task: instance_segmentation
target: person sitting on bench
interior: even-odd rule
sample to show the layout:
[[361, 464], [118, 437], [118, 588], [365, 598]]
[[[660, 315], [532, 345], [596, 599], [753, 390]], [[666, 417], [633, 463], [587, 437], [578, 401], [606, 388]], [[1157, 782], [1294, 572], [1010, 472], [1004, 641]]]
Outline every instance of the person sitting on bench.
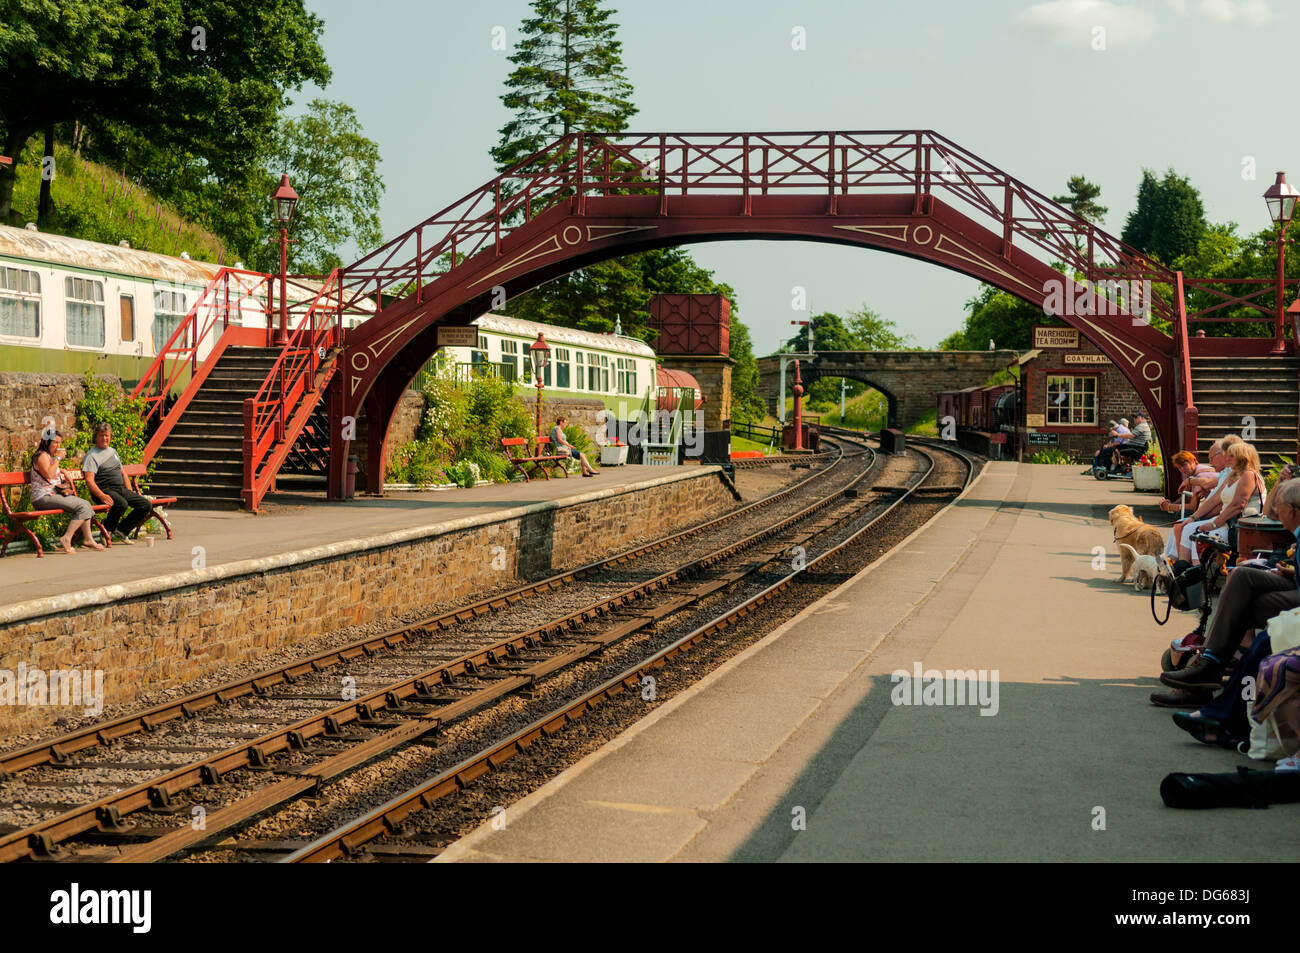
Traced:
[[47, 431], [40, 443], [34, 457], [29, 479], [31, 490], [31, 503], [34, 510], [60, 509], [71, 516], [66, 532], [57, 540], [58, 552], [73, 554], [72, 540], [78, 528], [82, 530], [84, 546], [98, 551], [105, 548], [92, 537], [92, 521], [94, 512], [91, 504], [76, 493], [75, 487], [59, 467], [59, 461], [65, 455], [61, 449], [62, 435], [56, 431]]
[[[1159, 680], [1176, 689], [1205, 692], [1217, 688], [1229, 663], [1248, 630], [1265, 628], [1268, 621], [1281, 612], [1300, 606], [1300, 592], [1297, 588], [1294, 569], [1286, 565], [1274, 570], [1238, 566], [1228, 576], [1207, 633], [1205, 649], [1197, 660], [1183, 670], [1162, 673]], [[1277, 485], [1270, 496], [1268, 512], [1295, 536], [1300, 532], [1300, 480], [1292, 479]]]
[[551, 433], [551, 446], [556, 454], [567, 454], [571, 457], [580, 461], [583, 477], [589, 477], [595, 476], [595, 472], [584, 454], [568, 443], [564, 435], [563, 428], [567, 421], [567, 417], [561, 416], [556, 418], [556, 422]]
[[103, 524], [114, 540], [127, 545], [132, 544], [131, 534], [152, 515], [152, 502], [129, 488], [122, 471], [122, 462], [117, 452], [111, 447], [112, 429], [107, 423], [99, 423], [94, 430], [94, 447], [87, 451], [82, 462], [82, 469], [88, 488], [98, 501], [111, 507]]

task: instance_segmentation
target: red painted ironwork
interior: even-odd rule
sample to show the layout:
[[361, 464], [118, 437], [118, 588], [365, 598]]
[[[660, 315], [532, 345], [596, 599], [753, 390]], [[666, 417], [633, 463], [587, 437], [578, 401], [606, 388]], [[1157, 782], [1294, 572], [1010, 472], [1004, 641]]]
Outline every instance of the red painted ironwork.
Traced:
[[[957, 144], [931, 130], [871, 132], [573, 135], [563, 137], [341, 271], [340, 305], [347, 308], [363, 299], [391, 302], [378, 316], [349, 333], [330, 413], [369, 415], [371, 488], [380, 485], [387, 428], [405, 385], [435, 350], [437, 323], [466, 323], [486, 310], [503, 289], [512, 296], [584, 265], [631, 252], [697, 241], [739, 238], [794, 238], [860, 245], [902, 254], [956, 269], [1043, 307], [1054, 283], [1088, 307], [1060, 317], [1097, 344], [1132, 381], [1166, 447], [1178, 448], [1188, 436], [1175, 422], [1175, 399], [1191, 400], [1190, 381], [1177, 381], [1174, 342], [1162, 329], [1192, 320], [1214, 320], [1218, 311], [1234, 305], [1252, 307], [1257, 292], [1240, 293], [1231, 282], [1183, 282], [1213, 301], [1188, 317], [1173, 272]], [[1118, 281], [1141, 290], [1138, 309], [1130, 301], [1108, 306], [1103, 288]], [[331, 454], [330, 495], [341, 494], [344, 459]]]
[[793, 387], [794, 403], [794, 450], [803, 450], [802, 437], [803, 428], [802, 417], [802, 397], [804, 392], [800, 372], [800, 363], [797, 359], [794, 363], [795, 378]]
[[244, 401], [243, 410], [245, 422], [242, 495], [246, 509], [256, 511], [297, 438], [310, 418], [336, 369], [335, 356], [343, 338], [343, 311], [337, 306], [338, 271], [331, 273], [303, 312], [302, 318], [293, 330], [258, 393]]
[[730, 304], [726, 296], [714, 294], [656, 294], [651, 297], [649, 327], [659, 333], [654, 345], [656, 352], [663, 355], [729, 355], [729, 328]]

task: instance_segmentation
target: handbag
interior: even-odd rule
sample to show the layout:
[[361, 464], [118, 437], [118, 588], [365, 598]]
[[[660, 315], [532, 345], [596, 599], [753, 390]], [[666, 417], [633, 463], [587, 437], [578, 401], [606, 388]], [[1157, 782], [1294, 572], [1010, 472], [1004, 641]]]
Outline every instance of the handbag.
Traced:
[[1203, 566], [1197, 565], [1188, 565], [1181, 570], [1167, 577], [1168, 601], [1164, 619], [1160, 618], [1156, 613], [1156, 592], [1158, 587], [1153, 585], [1151, 595], [1151, 609], [1153, 617], [1158, 624], [1165, 625], [1172, 611], [1176, 609], [1182, 611], [1199, 608], [1203, 604], [1205, 575]]

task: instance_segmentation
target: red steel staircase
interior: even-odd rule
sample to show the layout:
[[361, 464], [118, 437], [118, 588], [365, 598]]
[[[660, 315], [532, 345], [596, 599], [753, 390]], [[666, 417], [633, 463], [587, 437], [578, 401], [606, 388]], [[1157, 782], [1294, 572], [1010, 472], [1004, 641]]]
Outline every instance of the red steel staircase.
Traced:
[[146, 400], [146, 426], [154, 428], [144, 454], [144, 463], [154, 463], [152, 482], [155, 489], [195, 506], [240, 505], [255, 513], [291, 453], [301, 468], [303, 455], [321, 456], [329, 446], [320, 433], [311, 433], [295, 448], [333, 377], [344, 331], [336, 271], [319, 284], [298, 278], [289, 279], [287, 339], [277, 342], [277, 277], [223, 267], [178, 326], [132, 393]]

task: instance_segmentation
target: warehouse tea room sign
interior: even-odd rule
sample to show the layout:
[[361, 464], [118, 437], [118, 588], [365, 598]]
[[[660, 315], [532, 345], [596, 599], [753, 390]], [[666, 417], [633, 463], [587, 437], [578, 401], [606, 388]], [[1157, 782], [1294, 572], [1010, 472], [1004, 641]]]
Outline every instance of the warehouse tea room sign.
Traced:
[[1033, 348], [1042, 348], [1077, 349], [1079, 345], [1079, 330], [1072, 328], [1050, 327], [1033, 327]]

